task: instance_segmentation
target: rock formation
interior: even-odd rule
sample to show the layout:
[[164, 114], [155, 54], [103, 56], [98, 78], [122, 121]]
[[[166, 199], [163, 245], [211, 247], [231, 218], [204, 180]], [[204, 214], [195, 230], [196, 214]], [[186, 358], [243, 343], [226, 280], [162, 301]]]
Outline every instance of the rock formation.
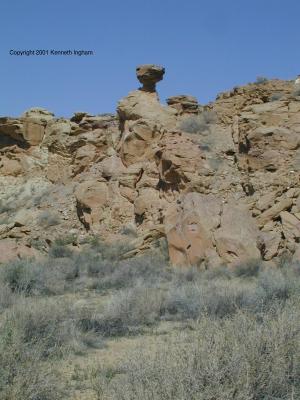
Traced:
[[163, 67], [152, 64], [145, 64], [147, 65], [142, 65], [137, 67], [136, 70], [136, 74], [138, 79], [143, 86], [142, 86], [141, 90], [151, 93], [152, 92], [156, 92], [156, 83], [162, 80], [165, 72], [165, 70]]
[[219, 95], [215, 102], [201, 107], [193, 96], [181, 95], [170, 97], [165, 107], [159, 101], [155, 85], [164, 78], [164, 67], [143, 64], [136, 69], [137, 77], [142, 86], [118, 102], [117, 114], [91, 115], [85, 112], [77, 112], [69, 119], [56, 117], [49, 111], [37, 108], [27, 111], [19, 118], [0, 117], [0, 233], [1, 263], [15, 256], [21, 257], [38, 256], [47, 252], [52, 242], [59, 236], [75, 235], [78, 248], [90, 233], [108, 241], [121, 240], [129, 226], [135, 233], [133, 240], [134, 254], [153, 246], [158, 239], [165, 237], [168, 243], [170, 259], [174, 265], [197, 265], [206, 269], [225, 264], [233, 266], [254, 259], [274, 263], [283, 255], [288, 256], [296, 262], [300, 260], [300, 102], [294, 91], [294, 82], [273, 80], [258, 84], [250, 84]]

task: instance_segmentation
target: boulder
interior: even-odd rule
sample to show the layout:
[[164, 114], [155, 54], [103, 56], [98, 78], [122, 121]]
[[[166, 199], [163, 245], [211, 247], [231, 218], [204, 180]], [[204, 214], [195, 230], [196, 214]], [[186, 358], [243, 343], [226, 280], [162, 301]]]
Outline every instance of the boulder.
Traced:
[[271, 220], [272, 220], [278, 217], [282, 211], [289, 209], [292, 205], [294, 201], [290, 198], [281, 198], [278, 202], [271, 207], [269, 208], [260, 215], [257, 219], [258, 224], [261, 228], [262, 227]]
[[127, 199], [121, 195], [117, 182], [108, 183], [104, 181], [98, 181], [90, 180], [79, 184], [76, 188], [74, 193], [77, 203], [77, 213], [81, 221], [87, 230], [90, 230], [101, 233], [108, 232], [115, 232], [124, 224], [133, 222], [134, 218], [134, 208], [132, 203]]
[[150, 121], [141, 118], [136, 121], [134, 121], [130, 124], [128, 124], [128, 130], [124, 134], [122, 139], [121, 152], [121, 156], [122, 160], [126, 166], [140, 162], [149, 160], [153, 159], [157, 143], [158, 143], [164, 134], [164, 130], [158, 125]]
[[246, 206], [232, 200], [223, 206], [219, 229], [214, 233], [214, 237], [218, 253], [224, 263], [229, 264], [237, 264], [251, 260], [261, 259], [260, 242], [260, 236], [259, 231], [254, 219]]
[[117, 109], [121, 125], [121, 131], [126, 130], [126, 121], [134, 121], [140, 119], [140, 118], [148, 120], [152, 123], [159, 124], [166, 129], [174, 129], [176, 125], [177, 120], [176, 118], [177, 112], [173, 107], [164, 106], [159, 103], [157, 93], [138, 90], [130, 93], [124, 98], [119, 101]]
[[109, 206], [109, 199], [108, 188], [106, 182], [92, 181], [87, 181], [78, 185], [75, 191], [75, 196], [77, 203], [78, 214], [83, 224], [89, 229], [93, 226], [93, 227], [97, 227], [100, 223], [103, 218], [103, 209]]
[[29, 119], [38, 121], [42, 123], [45, 123], [53, 119], [54, 118], [54, 114], [51, 112], [43, 108], [35, 107], [36, 108], [32, 108], [24, 112], [21, 116], [21, 118]]
[[300, 237], [300, 220], [297, 218], [292, 214], [286, 211], [284, 211], [280, 213], [280, 215], [282, 226], [283, 233], [286, 239], [290, 241], [299, 241]]
[[175, 108], [177, 111], [179, 115], [184, 114], [197, 114], [199, 111], [200, 107], [196, 98], [192, 96], [186, 95], [176, 95], [178, 96], [173, 96], [168, 98], [166, 101], [169, 106]]
[[23, 122], [23, 136], [25, 140], [30, 146], [34, 146], [38, 145], [42, 142], [45, 132], [45, 127], [49, 121], [53, 120], [54, 114], [42, 108], [31, 108], [31, 109], [23, 113], [21, 117], [21, 121]]
[[214, 247], [213, 232], [220, 224], [221, 202], [220, 200], [211, 195], [202, 195], [198, 193], [189, 193], [170, 206], [166, 211], [164, 221], [165, 231], [168, 243], [169, 254], [172, 264], [181, 266], [190, 265], [204, 265], [218, 261], [218, 256]]
[[29, 247], [19, 242], [14, 239], [3, 239], [1, 240], [0, 241], [0, 263], [5, 263], [15, 260], [13, 259], [24, 258], [36, 258], [40, 257], [40, 253], [35, 249], [31, 247]]
[[20, 159], [14, 158], [16, 159], [12, 159], [5, 156], [0, 157], [0, 174], [4, 176], [11, 176], [15, 177], [21, 175], [24, 171], [21, 164]]
[[213, 175], [213, 171], [207, 159], [204, 151], [186, 134], [178, 132], [165, 134], [160, 144], [160, 146], [155, 153], [160, 179], [160, 183], [165, 189], [182, 190], [188, 187], [192, 187], [195, 188], [198, 184], [198, 177], [201, 177], [200, 181], [200, 185], [205, 185], [205, 176]]
[[223, 206], [221, 199], [211, 195], [202, 195], [198, 193], [189, 193], [180, 200], [177, 200], [177, 203], [170, 206], [165, 215], [165, 230], [168, 242], [170, 258], [172, 263], [176, 265], [197, 265], [216, 266], [222, 263], [229, 265], [235, 265], [241, 262], [246, 262], [253, 259], [261, 259], [260, 244], [260, 235], [254, 219], [246, 207], [241, 205], [233, 200]]

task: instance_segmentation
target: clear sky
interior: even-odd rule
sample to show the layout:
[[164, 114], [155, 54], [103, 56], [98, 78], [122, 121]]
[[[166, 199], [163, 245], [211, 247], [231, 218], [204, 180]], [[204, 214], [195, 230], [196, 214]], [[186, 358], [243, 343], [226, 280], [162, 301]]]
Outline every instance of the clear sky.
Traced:
[[[294, 0], [137, 0], [1, 0], [0, 5], [0, 115], [18, 116], [26, 109], [37, 106], [47, 108], [59, 116], [69, 116], [76, 111], [86, 111], [94, 114], [115, 111], [117, 101], [139, 85], [135, 77], [135, 65], [146, 63], [156, 63], [166, 67], [165, 79], [157, 86], [162, 102], [169, 96], [179, 94], [190, 94], [196, 96], [201, 104], [214, 99], [217, 93], [255, 80], [258, 75], [273, 78], [291, 79], [300, 73], [300, 0]], [[9, 56], [9, 50], [27, 50], [31, 49], [78, 50], [94, 50], [95, 56]]]

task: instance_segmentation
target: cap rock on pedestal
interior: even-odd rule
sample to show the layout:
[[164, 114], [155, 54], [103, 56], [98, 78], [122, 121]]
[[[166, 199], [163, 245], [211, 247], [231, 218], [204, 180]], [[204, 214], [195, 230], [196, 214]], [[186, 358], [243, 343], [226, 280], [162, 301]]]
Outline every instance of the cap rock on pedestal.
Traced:
[[137, 67], [136, 70], [137, 78], [143, 86], [142, 86], [141, 90], [143, 90], [149, 92], [155, 92], [156, 90], [156, 83], [162, 80], [166, 69], [161, 66], [156, 65], [152, 64], [145, 64]]

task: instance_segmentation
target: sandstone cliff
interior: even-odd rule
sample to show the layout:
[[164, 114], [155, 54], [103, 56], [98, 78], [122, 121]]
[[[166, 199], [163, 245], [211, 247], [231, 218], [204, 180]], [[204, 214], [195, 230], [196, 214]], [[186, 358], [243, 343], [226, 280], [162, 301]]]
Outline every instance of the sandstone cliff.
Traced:
[[137, 76], [142, 86], [119, 102], [116, 115], [92, 115], [82, 112], [75, 113], [71, 119], [56, 118], [50, 111], [36, 108], [27, 111], [19, 118], [1, 117], [0, 125], [0, 263], [14, 257], [38, 256], [47, 252], [56, 237], [74, 235], [74, 245], [79, 249], [87, 236], [92, 234], [106, 240], [121, 240], [126, 235], [131, 239], [134, 254], [150, 247], [161, 238], [167, 238], [171, 262], [176, 265], [194, 264], [207, 268], [226, 263], [232, 265], [252, 259], [259, 259], [269, 262], [276, 261], [283, 255], [300, 260], [300, 189], [299, 182], [300, 160], [300, 99], [294, 91], [294, 82], [275, 80], [251, 84], [219, 95], [215, 102], [201, 107], [194, 97], [182, 95], [169, 98], [166, 105], [160, 104], [155, 85], [164, 77], [164, 68], [153, 65], [144, 65], [137, 68]]

